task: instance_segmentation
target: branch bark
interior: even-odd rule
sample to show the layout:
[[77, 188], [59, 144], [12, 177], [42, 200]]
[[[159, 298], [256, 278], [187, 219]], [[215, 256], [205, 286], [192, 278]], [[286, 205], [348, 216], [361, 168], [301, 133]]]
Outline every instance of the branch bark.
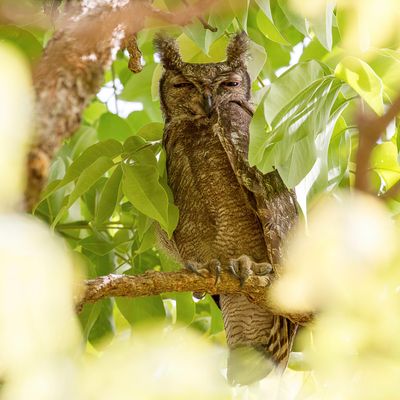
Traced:
[[313, 315], [309, 314], [288, 314], [279, 309], [268, 297], [268, 288], [271, 284], [273, 280], [273, 275], [267, 276], [250, 275], [243, 286], [241, 286], [238, 279], [231, 274], [226, 272], [222, 272], [217, 282], [214, 276], [201, 276], [189, 271], [183, 269], [175, 272], [165, 272], [149, 271], [140, 275], [121, 275], [111, 274], [106, 276], [102, 276], [86, 281], [83, 295], [79, 300], [77, 306], [78, 312], [82, 309], [84, 304], [96, 302], [104, 298], [113, 297], [133, 297], [157, 295], [170, 292], [190, 292], [207, 293], [211, 295], [222, 294], [241, 294], [247, 296], [250, 301], [271, 312], [281, 314], [295, 322], [304, 325], [312, 321]]
[[[370, 159], [372, 151], [376, 143], [385, 131], [390, 123], [400, 112], [400, 95], [392, 104], [384, 115], [379, 117], [366, 112], [363, 112], [358, 115], [357, 122], [359, 133], [359, 143], [356, 160], [355, 188], [364, 192], [371, 193], [368, 174]], [[397, 189], [391, 193], [393, 194], [397, 193]], [[388, 196], [383, 196], [387, 198]]]

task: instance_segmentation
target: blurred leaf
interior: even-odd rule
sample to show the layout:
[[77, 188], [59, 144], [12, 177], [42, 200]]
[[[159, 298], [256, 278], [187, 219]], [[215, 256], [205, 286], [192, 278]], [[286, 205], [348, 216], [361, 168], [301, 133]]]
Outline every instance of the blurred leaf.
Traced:
[[308, 31], [307, 22], [305, 18], [299, 15], [293, 11], [291, 7], [287, 5], [288, 1], [286, 0], [278, 0], [278, 3], [280, 7], [284, 13], [287, 18], [294, 27], [305, 36], [308, 36]]
[[10, 42], [17, 46], [27, 56], [31, 63], [33, 63], [38, 59], [42, 52], [42, 46], [32, 33], [19, 27], [11, 25], [0, 25], [0, 42], [5, 40]]
[[282, 35], [279, 31], [274, 24], [272, 20], [272, 16], [269, 3], [269, 0], [256, 0], [258, 4], [265, 3], [264, 8], [260, 7], [263, 10], [258, 12], [257, 17], [257, 24], [259, 29], [266, 37], [275, 42], [285, 45], [291, 45]]
[[332, 51], [332, 24], [334, 16], [335, 1], [327, 1], [325, 11], [324, 13], [316, 13], [315, 17], [309, 16], [308, 19], [312, 25], [314, 31], [317, 37], [320, 42], [328, 51]]
[[291, 352], [290, 355], [288, 366], [291, 369], [297, 371], [308, 371], [312, 370], [312, 368], [309, 362], [308, 363], [302, 352]]
[[242, 28], [242, 29], [246, 30], [247, 26], [247, 22], [248, 10], [250, 2], [250, 0], [229, 0], [229, 3], [234, 16], [235, 16]]
[[172, 294], [176, 302], [176, 314], [177, 322], [182, 324], [189, 325], [193, 320], [195, 313], [195, 304], [192, 297], [192, 293], [185, 292], [177, 293], [179, 292]]
[[140, 323], [151, 321], [155, 322], [155, 321], [164, 319], [166, 315], [163, 302], [160, 296], [147, 296], [149, 297], [127, 298], [123, 298], [121, 297], [116, 299], [117, 305], [122, 314], [132, 326], [134, 326]]
[[113, 334], [114, 336], [115, 330], [113, 315], [113, 299], [104, 299], [99, 302], [100, 311], [96, 320], [92, 326], [88, 335], [88, 339], [93, 346], [102, 349], [104, 346], [104, 342], [106, 339], [109, 343], [112, 339]]
[[371, 55], [372, 58], [368, 62], [371, 67], [375, 72], [382, 80], [384, 88], [384, 94], [393, 102], [398, 95], [400, 88], [400, 56], [399, 52], [394, 50], [388, 49], [376, 49]]
[[349, 56], [343, 59], [337, 66], [335, 70], [335, 76], [340, 79], [348, 83], [378, 115], [382, 115], [384, 111], [383, 100], [383, 86], [382, 81], [368, 64], [358, 58]]
[[288, 46], [290, 45], [288, 41], [282, 36], [270, 20], [266, 17], [264, 13], [260, 12], [259, 13], [257, 18], [257, 22], [259, 30], [269, 39], [277, 43]]
[[371, 166], [378, 174], [384, 181], [386, 186], [386, 190], [395, 184], [400, 178], [400, 166], [398, 160], [398, 154], [397, 147], [394, 143], [390, 142], [385, 142], [375, 146], [371, 155]]

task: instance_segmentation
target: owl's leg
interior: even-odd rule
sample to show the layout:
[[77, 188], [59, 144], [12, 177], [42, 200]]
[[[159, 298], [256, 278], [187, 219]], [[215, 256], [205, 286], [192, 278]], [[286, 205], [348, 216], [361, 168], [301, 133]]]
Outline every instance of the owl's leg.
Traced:
[[251, 258], [245, 255], [243, 255], [237, 259], [230, 260], [229, 265], [229, 269], [235, 277], [236, 276], [240, 281], [242, 287], [246, 281], [249, 277], [251, 275], [265, 276], [269, 274], [273, 273], [273, 268], [271, 264], [267, 262], [258, 263], [253, 261]]

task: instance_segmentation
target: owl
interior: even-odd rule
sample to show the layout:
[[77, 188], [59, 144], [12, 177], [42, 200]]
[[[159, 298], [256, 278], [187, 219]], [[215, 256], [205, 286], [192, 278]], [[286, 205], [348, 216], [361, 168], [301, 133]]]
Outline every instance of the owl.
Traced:
[[[183, 264], [195, 271], [204, 268], [212, 269], [214, 273], [226, 268], [243, 281], [251, 273], [259, 274], [274, 273], [280, 260], [282, 242], [297, 218], [296, 202], [293, 193], [285, 186], [276, 170], [265, 175], [248, 164], [249, 125], [253, 114], [251, 102], [251, 81], [247, 70], [248, 46], [249, 40], [245, 32], [233, 36], [227, 48], [227, 58], [225, 62], [197, 64], [183, 62], [176, 41], [163, 34], [157, 35], [154, 42], [164, 69], [159, 85], [160, 101], [165, 123], [163, 135], [163, 145], [166, 151], [168, 183], [173, 193], [175, 203], [179, 209], [179, 221], [171, 240], [162, 239], [163, 244]], [[222, 312], [228, 345], [230, 349], [227, 374], [231, 383], [245, 385], [264, 377], [275, 367], [283, 369], [287, 364], [297, 325], [283, 316], [271, 313], [251, 302], [243, 295], [219, 295], [219, 304]]]

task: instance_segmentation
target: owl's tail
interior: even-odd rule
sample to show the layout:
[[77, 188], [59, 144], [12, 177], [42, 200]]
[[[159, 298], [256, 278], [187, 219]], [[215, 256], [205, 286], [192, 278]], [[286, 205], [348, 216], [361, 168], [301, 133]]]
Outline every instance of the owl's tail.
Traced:
[[228, 343], [231, 349], [228, 360], [228, 369], [227, 373], [228, 379], [232, 384], [247, 385], [264, 378], [275, 368], [284, 369], [287, 364], [294, 337], [298, 326], [284, 317], [271, 314], [257, 305], [250, 302], [245, 296], [229, 295], [220, 295], [220, 301]]

